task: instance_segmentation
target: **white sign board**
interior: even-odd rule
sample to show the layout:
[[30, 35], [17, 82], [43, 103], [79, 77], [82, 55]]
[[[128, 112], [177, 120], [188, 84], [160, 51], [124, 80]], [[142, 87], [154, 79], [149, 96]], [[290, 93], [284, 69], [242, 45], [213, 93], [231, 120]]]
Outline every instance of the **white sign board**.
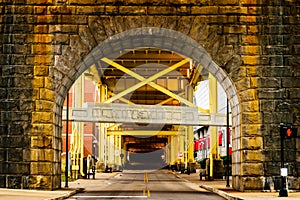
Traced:
[[178, 152], [178, 158], [182, 158], [183, 157], [183, 153], [182, 152]]
[[[115, 123], [135, 123], [168, 124], [189, 125], [193, 125], [197, 126], [201, 125], [218, 126], [227, 126], [226, 118], [226, 114], [220, 113], [199, 113], [197, 107], [171, 106], [145, 105], [132, 105], [116, 103], [109, 104], [105, 103], [87, 103], [87, 108], [73, 108], [69, 109], [69, 121], [79, 121], [83, 122], [87, 121], [92, 122], [99, 122], [106, 123], [104, 122]], [[66, 108], [63, 111], [63, 120], [66, 120]]]
[[286, 168], [281, 168], [281, 176], [286, 177], [288, 174], [288, 169]]

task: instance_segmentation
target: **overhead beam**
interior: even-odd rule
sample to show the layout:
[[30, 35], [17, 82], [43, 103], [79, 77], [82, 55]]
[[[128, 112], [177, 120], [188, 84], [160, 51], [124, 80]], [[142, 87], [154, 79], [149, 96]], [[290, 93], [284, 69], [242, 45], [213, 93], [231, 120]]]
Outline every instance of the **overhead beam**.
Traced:
[[[111, 69], [106, 69], [106, 70], [103, 75], [103, 76], [108, 77], [124, 77], [124, 72], [117, 70], [113, 68]], [[180, 75], [178, 74], [182, 75], [182, 78], [185, 78], [187, 75], [187, 71], [186, 69], [184, 70], [177, 70], [173, 72], [171, 72], [166, 75], [161, 76], [162, 78], [169, 77], [176, 77], [176, 78]], [[148, 76], [146, 75], [157, 73], [157, 72], [162, 70], [166, 68], [161, 68], [161, 70], [152, 70], [148, 68], [143, 69], [139, 68], [138, 69], [139, 75], [144, 76]], [[131, 76], [127, 76], [126, 78], [131, 78]], [[128, 68], [131, 68], [127, 66], [129, 65], [124, 65]]]
[[[184, 58], [182, 58], [178, 60], [172, 60], [174, 61], [168, 60], [122, 60], [114, 59], [114, 63], [115, 62], [123, 66], [125, 66], [128, 68], [134, 68], [139, 67], [139, 69], [144, 70], [149, 69], [149, 66], [154, 65], [157, 67], [154, 69], [163, 69], [167, 66], [170, 66], [176, 63], [181, 61]], [[189, 68], [189, 64], [184, 64], [177, 70], [185, 70]], [[109, 67], [108, 69], [110, 69]], [[154, 70], [153, 68], [152, 70]]]
[[[144, 105], [133, 105], [113, 103], [114, 104], [100, 103], [87, 103], [87, 108], [74, 108], [70, 109], [69, 119], [72, 121], [90, 122], [115, 123], [129, 123], [152, 124], [160, 124], [201, 126], [201, 125], [214, 126], [227, 126], [226, 114], [220, 113], [216, 113], [211, 114], [205, 113], [199, 113], [197, 108], [193, 107], [173, 106], [166, 106]], [[66, 111], [64, 108], [63, 113], [63, 120], [67, 119], [66, 118]]]

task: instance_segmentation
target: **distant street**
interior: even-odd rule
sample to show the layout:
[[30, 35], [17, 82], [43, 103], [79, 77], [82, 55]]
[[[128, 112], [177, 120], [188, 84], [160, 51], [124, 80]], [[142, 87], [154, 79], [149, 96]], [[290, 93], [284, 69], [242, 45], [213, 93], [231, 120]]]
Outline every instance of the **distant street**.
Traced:
[[158, 200], [166, 199], [175, 200], [173, 199], [183, 200], [181, 199], [191, 200], [189, 199], [214, 200], [223, 199], [223, 198], [215, 194], [206, 191], [202, 189], [196, 184], [190, 182], [183, 179], [180, 179], [173, 174], [165, 170], [152, 171], [148, 170], [126, 170], [120, 174], [114, 177], [104, 180], [101, 182], [97, 181], [97, 185], [87, 188], [85, 192], [76, 194], [68, 199], [82, 199], [86, 200], [91, 199], [95, 200], [96, 199], [160, 199]]

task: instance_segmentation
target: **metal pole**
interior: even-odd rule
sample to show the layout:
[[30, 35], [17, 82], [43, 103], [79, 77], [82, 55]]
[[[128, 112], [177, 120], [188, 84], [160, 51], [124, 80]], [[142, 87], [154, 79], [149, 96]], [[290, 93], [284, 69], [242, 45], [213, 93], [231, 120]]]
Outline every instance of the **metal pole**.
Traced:
[[65, 187], [68, 188], [68, 172], [69, 158], [68, 154], [69, 156], [68, 145], [69, 145], [68, 142], [68, 136], [69, 138], [68, 134], [69, 130], [68, 124], [69, 126], [69, 93], [68, 91], [66, 99], [67, 103], [66, 108], [67, 106], [66, 115], [66, 158], [65, 175]]
[[226, 134], [227, 140], [226, 138], [227, 143], [226, 144], [227, 157], [227, 161], [226, 165], [227, 163], [226, 169], [227, 167], [226, 180], [226, 187], [230, 187], [229, 178], [229, 155], [230, 157], [229, 152], [229, 144], [230, 140], [229, 142], [230, 137], [229, 126], [229, 103], [227, 98], [227, 119]]
[[[280, 132], [281, 148], [281, 169], [285, 168], [284, 167], [284, 138], [285, 136], [283, 132], [284, 127], [282, 126], [284, 126], [281, 122], [280, 127]], [[281, 188], [279, 192], [279, 197], [288, 197], [288, 193], [286, 187], [286, 177], [284, 177], [281, 173], [281, 182], [282, 180]]]

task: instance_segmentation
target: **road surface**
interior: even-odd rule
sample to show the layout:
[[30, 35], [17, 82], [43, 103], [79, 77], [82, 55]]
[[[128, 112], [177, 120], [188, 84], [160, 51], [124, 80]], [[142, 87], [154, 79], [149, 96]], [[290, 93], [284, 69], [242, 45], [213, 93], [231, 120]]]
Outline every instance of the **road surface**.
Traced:
[[224, 200], [223, 198], [215, 194], [209, 192], [202, 189], [196, 184], [183, 179], [179, 178], [174, 174], [166, 170], [158, 170], [154, 171], [148, 170], [126, 170], [114, 177], [110, 178], [91, 186], [86, 189], [84, 193], [78, 193], [68, 199], [72, 200], [76, 199], [81, 200], [112, 199], [146, 199], [169, 200], [184, 200], [182, 199], [189, 200], [197, 199], [206, 200]]

